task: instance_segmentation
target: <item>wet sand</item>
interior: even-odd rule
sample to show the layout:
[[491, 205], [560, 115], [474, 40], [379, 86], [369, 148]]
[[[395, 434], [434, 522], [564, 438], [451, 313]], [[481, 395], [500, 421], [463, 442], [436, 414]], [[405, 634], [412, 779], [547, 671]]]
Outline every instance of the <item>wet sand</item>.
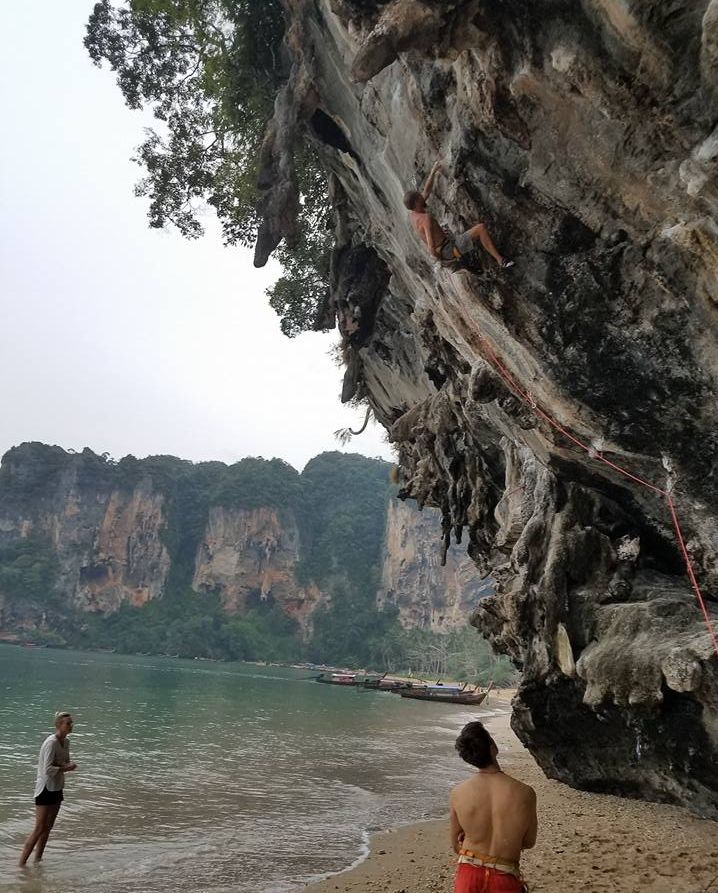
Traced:
[[[659, 893], [718, 893], [718, 822], [701, 820], [680, 808], [576, 791], [558, 782], [546, 779], [511, 731], [506, 716], [487, 722], [502, 752], [499, 758], [503, 769], [533, 786], [537, 792], [539, 808], [539, 836], [536, 848], [525, 853], [521, 868], [532, 893], [562, 893], [577, 890], [593, 893], [634, 893], [639, 889]], [[409, 826], [373, 837], [370, 857], [352, 870], [329, 878], [306, 889], [314, 893], [450, 893], [453, 888], [454, 858], [449, 848], [447, 821], [438, 821]]]

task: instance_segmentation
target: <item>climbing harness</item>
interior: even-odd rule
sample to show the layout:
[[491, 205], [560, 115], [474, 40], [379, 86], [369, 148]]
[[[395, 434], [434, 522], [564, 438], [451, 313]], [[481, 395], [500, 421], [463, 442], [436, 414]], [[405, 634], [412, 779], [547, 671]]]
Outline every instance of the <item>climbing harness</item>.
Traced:
[[718, 657], [718, 640], [700, 588], [684, 538], [670, 490], [659, 487], [641, 478], [616, 464], [572, 434], [537, 404], [532, 394], [522, 388], [485, 338], [481, 338], [481, 343], [491, 363], [507, 384], [532, 410], [537, 416], [545, 421], [563, 436], [588, 454], [590, 458], [602, 463], [616, 472], [660, 496], [666, 500], [671, 516], [676, 539], [686, 567], [686, 572], [703, 616], [717, 659]]
[[441, 252], [446, 244], [446, 242], [444, 242], [439, 250], [438, 260], [441, 267], [454, 272], [463, 268], [464, 260], [464, 255], [454, 246], [452, 246], [452, 258], [445, 258], [441, 256]]

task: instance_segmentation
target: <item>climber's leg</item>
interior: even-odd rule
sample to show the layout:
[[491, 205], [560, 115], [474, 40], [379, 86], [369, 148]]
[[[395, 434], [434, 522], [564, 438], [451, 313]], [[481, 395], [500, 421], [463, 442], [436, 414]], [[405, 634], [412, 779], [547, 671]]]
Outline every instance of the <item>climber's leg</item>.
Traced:
[[500, 267], [505, 267], [513, 265], [511, 261], [507, 262], [497, 249], [493, 242], [485, 224], [481, 223], [471, 228], [467, 233], [473, 243], [478, 241], [482, 246], [496, 261]]

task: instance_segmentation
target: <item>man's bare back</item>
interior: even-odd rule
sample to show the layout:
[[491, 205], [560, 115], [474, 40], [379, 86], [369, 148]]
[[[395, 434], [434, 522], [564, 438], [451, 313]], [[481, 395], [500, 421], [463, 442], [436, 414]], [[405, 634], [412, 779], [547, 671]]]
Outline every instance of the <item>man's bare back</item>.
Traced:
[[532, 788], [498, 770], [483, 769], [454, 788], [450, 796], [452, 841], [456, 853], [461, 848], [511, 863], [518, 863], [523, 849], [533, 847], [536, 839], [536, 797]]
[[475, 721], [464, 726], [456, 742], [456, 748], [462, 758], [479, 771], [454, 788], [450, 796], [450, 827], [452, 847], [459, 857], [455, 882], [455, 893], [473, 893], [479, 889], [484, 893], [518, 893], [526, 889], [521, 880], [519, 862], [522, 850], [535, 846], [537, 832], [536, 796], [532, 788], [505, 774], [497, 762], [498, 747], [481, 722]]
[[409, 215], [410, 222], [412, 226], [434, 257], [438, 256], [440, 246], [444, 244], [448, 238], [446, 233], [431, 214], [427, 211], [420, 212], [413, 209]]

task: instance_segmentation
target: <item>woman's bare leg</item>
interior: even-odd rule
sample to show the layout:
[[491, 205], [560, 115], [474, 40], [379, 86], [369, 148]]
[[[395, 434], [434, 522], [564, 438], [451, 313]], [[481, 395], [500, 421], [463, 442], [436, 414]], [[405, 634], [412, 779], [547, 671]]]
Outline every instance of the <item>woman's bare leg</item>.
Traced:
[[47, 806], [36, 806], [36, 812], [35, 827], [27, 839], [22, 852], [19, 865], [25, 865], [33, 849], [44, 832], [47, 821], [48, 812], [51, 807]]
[[496, 261], [499, 266], [503, 265], [504, 260], [503, 256], [497, 250], [485, 225], [482, 223], [476, 225], [469, 230], [469, 234], [473, 242], [480, 241], [482, 246]]
[[42, 856], [50, 834], [60, 809], [60, 803], [52, 806], [48, 807], [49, 811], [43, 831], [38, 840], [35, 847], [35, 862], [40, 861]]

